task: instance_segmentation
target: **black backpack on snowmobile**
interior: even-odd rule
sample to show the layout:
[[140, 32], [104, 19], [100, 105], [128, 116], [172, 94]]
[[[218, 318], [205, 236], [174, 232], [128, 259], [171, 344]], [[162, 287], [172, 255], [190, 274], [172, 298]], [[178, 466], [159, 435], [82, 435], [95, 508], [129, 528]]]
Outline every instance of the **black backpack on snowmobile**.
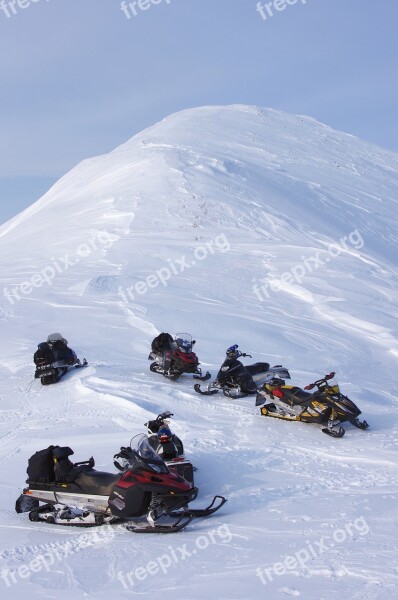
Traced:
[[162, 354], [166, 349], [170, 349], [173, 343], [173, 337], [168, 333], [162, 332], [156, 337], [154, 339], [151, 344], [151, 351], [156, 354]]
[[[28, 474], [28, 485], [16, 502], [17, 513], [28, 512], [30, 521], [43, 521], [54, 524], [87, 526], [113, 522], [120, 519], [132, 519], [146, 515], [150, 526], [135, 523], [126, 528], [130, 531], [148, 533], [167, 533], [181, 530], [196, 517], [209, 516], [218, 510], [226, 501], [225, 497], [215, 496], [209, 506], [203, 509], [190, 509], [187, 504], [196, 498], [198, 489], [168, 468], [165, 463], [152, 449], [145, 434], [135, 437], [134, 447], [122, 447], [119, 453], [114, 456], [114, 463], [119, 473], [100, 472], [93, 469], [94, 460], [72, 464], [68, 458], [74, 452], [67, 447], [52, 446], [33, 455], [29, 461]], [[157, 520], [168, 517], [169, 522], [158, 524]], [[61, 468], [56, 467], [62, 462]]]
[[82, 470], [92, 469], [94, 466], [94, 461], [93, 456], [87, 461], [76, 463], [72, 463], [69, 458], [75, 452], [70, 448], [51, 445], [46, 449], [37, 452], [29, 459], [27, 471], [28, 477], [28, 482], [44, 483], [57, 482], [72, 482]]

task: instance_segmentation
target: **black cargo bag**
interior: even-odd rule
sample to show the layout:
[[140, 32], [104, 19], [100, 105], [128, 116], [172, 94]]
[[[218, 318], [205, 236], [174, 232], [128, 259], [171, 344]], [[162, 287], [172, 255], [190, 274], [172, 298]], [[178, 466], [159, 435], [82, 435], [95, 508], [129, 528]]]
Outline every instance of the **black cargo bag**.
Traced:
[[173, 343], [173, 339], [171, 335], [168, 333], [163, 332], [160, 334], [155, 338], [154, 339], [151, 344], [151, 348], [153, 352], [162, 352], [165, 348], [169, 348], [172, 343]]
[[45, 449], [37, 452], [29, 458], [27, 472], [29, 481], [32, 482], [48, 483], [56, 481], [55, 480], [53, 449], [56, 447], [52, 445]]
[[74, 466], [72, 462], [69, 460], [69, 456], [73, 455], [74, 453], [72, 449], [68, 447], [58, 447], [58, 446], [53, 449], [55, 480], [58, 482], [62, 482], [73, 481], [74, 477], [73, 477], [71, 472]]

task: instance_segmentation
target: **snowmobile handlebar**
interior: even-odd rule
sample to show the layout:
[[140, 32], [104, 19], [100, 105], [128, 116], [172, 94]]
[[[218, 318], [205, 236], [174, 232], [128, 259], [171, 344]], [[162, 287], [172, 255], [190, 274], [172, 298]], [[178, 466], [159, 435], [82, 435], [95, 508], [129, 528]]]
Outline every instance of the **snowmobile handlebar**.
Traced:
[[164, 412], [158, 415], [156, 419], [157, 420], [161, 421], [167, 418], [172, 417], [174, 413], [172, 413], [169, 411], [164, 411]]
[[252, 355], [246, 353], [242, 353], [241, 356], [245, 357], [249, 357], [252, 358]]
[[335, 372], [332, 372], [328, 374], [323, 378], [314, 382], [314, 383], [309, 384], [303, 388], [306, 390], [311, 390], [315, 387], [319, 387], [326, 382], [331, 379], [335, 376]]
[[165, 411], [157, 416], [156, 419], [154, 419], [144, 424], [144, 426], [150, 426], [150, 424], [155, 422], [155, 421], [159, 424], [165, 421], [165, 419], [167, 419], [173, 416], [174, 414], [169, 411]]
[[95, 461], [93, 457], [90, 457], [90, 459], [86, 461], [81, 461], [76, 463], [75, 462], [73, 466], [75, 467], [83, 465], [87, 465], [92, 468], [95, 466]]

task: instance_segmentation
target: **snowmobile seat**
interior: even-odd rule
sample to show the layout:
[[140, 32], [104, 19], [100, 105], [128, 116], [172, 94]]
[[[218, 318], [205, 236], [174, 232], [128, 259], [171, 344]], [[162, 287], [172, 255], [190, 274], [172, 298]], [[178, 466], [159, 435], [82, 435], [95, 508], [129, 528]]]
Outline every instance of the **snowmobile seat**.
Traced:
[[120, 477], [119, 473], [115, 474], [98, 471], [94, 469], [87, 470], [84, 470], [79, 473], [74, 480], [74, 483], [80, 487], [85, 492], [91, 494], [107, 496], [111, 494], [114, 484]]
[[313, 394], [305, 391], [298, 387], [293, 387], [289, 389], [282, 388], [283, 390], [284, 396], [292, 406], [300, 405], [304, 402], [310, 399], [313, 395]]
[[250, 365], [246, 365], [245, 367], [249, 372], [252, 376], [255, 375], [260, 374], [269, 370], [270, 366], [269, 363], [260, 362]]

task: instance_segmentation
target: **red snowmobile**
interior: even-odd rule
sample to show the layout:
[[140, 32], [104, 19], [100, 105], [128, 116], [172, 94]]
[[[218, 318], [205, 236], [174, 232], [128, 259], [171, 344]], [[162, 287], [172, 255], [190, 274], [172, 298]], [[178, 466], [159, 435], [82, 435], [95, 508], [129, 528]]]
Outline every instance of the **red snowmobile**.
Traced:
[[172, 380], [177, 380], [183, 373], [193, 374], [194, 378], [204, 381], [210, 379], [211, 375], [208, 371], [204, 376], [202, 373], [197, 355], [193, 351], [193, 346], [196, 342], [189, 333], [178, 333], [173, 340], [171, 335], [167, 333], [162, 333], [152, 341], [151, 351], [147, 359], [155, 361], [150, 364], [150, 371], [158, 373]]
[[[120, 473], [101, 472], [94, 469], [94, 459], [80, 463], [73, 464], [68, 457], [74, 453], [69, 447], [51, 446], [34, 454], [29, 461], [27, 486], [16, 502], [16, 513], [28, 512], [30, 521], [43, 521], [49, 524], [87, 526], [92, 526], [124, 520], [128, 522], [127, 530], [138, 533], [166, 533], [179, 531], [188, 525], [194, 518], [209, 516], [218, 510], [227, 500], [221, 496], [215, 496], [209, 506], [203, 509], [191, 509], [188, 504], [197, 497], [198, 489], [174, 472], [170, 471], [163, 460], [158, 456], [149, 444], [146, 436], [142, 434], [134, 438], [135, 443], [126, 448], [122, 447], [120, 451], [114, 458], [114, 464]], [[136, 517], [146, 516], [148, 523], [136, 521]]]

